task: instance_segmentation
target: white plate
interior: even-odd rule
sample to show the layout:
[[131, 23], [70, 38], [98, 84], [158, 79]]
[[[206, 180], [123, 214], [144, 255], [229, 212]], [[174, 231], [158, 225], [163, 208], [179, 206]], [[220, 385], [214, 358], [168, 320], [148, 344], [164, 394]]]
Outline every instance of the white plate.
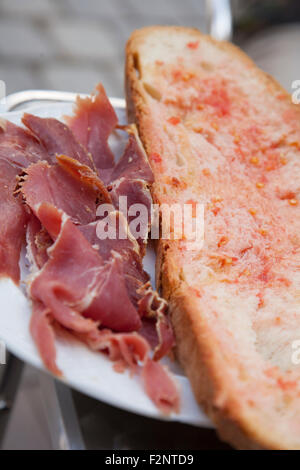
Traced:
[[[162, 416], [144, 392], [138, 377], [130, 377], [127, 372], [120, 374], [115, 372], [110, 361], [100, 353], [93, 352], [84, 345], [77, 341], [69, 341], [57, 338], [56, 342], [58, 367], [65, 373], [63, 381], [72, 387], [92, 397], [105, 402], [111, 405], [154, 418], [173, 420], [204, 427], [211, 427], [211, 423], [198, 406], [194, 398], [189, 382], [177, 364], [168, 364], [173, 372], [180, 388], [181, 396], [181, 409], [179, 414], [174, 414], [167, 418]], [[0, 284], [0, 300], [1, 304], [0, 327], [0, 336], [10, 351], [24, 361], [38, 368], [45, 370], [41, 360], [29, 333], [30, 303], [25, 295], [24, 283], [18, 289], [10, 279], [1, 279]], [[43, 117], [49, 116], [58, 118], [72, 112], [72, 103], [60, 103], [35, 106], [25, 110]], [[145, 257], [144, 266], [151, 276], [152, 283], [154, 283], [154, 272], [155, 254], [150, 249]], [[2, 113], [1, 117], [6, 118], [18, 125], [24, 111], [15, 111], [10, 113]], [[120, 137], [111, 139], [112, 148], [118, 153], [125, 143]], [[25, 256], [23, 252], [20, 263], [23, 281], [29, 272]], [[117, 110], [120, 121], [125, 122], [124, 110]]]

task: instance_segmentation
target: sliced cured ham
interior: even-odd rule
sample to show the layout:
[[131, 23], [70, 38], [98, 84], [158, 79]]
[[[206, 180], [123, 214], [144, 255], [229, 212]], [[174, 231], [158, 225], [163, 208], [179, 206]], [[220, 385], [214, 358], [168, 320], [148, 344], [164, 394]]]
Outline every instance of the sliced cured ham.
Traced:
[[61, 370], [57, 367], [56, 360], [55, 335], [53, 328], [53, 318], [49, 309], [40, 302], [34, 300], [32, 308], [32, 314], [30, 324], [30, 331], [42, 359], [47, 369], [57, 376], [62, 376]]
[[[108, 138], [117, 124], [117, 117], [106, 95], [102, 85], [98, 85], [96, 94], [83, 99], [78, 97], [74, 115], [65, 118], [79, 142], [89, 151], [92, 156], [101, 178], [105, 183], [110, 183], [108, 189], [111, 193], [111, 197], [116, 208], [119, 209], [119, 196], [127, 196], [128, 208], [134, 204], [143, 204], [149, 216], [138, 228], [136, 237], [142, 247], [145, 242], [148, 233], [151, 210], [151, 198], [148, 185], [153, 182], [153, 174], [146, 155], [141, 143], [135, 125], [126, 128], [129, 134], [128, 143], [119, 162], [115, 166], [114, 157], [108, 145]], [[62, 158], [60, 164], [68, 166], [71, 171], [77, 170], [69, 165], [67, 160]], [[132, 221], [137, 215], [128, 216], [128, 222]]]
[[129, 140], [122, 156], [115, 166], [111, 176], [111, 181], [114, 181], [123, 177], [129, 180], [137, 180], [135, 179], [143, 180], [149, 184], [153, 183], [154, 179], [152, 170], [147, 157], [141, 143], [135, 126], [131, 125], [126, 128], [129, 134]]
[[129, 138], [127, 145], [121, 158], [112, 171], [108, 188], [113, 202], [116, 208], [122, 211], [127, 218], [132, 233], [139, 243], [143, 254], [145, 253], [145, 245], [149, 230], [151, 218], [151, 209], [152, 199], [150, 193], [149, 186], [153, 181], [153, 174], [146, 155], [138, 136], [136, 127], [133, 125], [127, 127]]
[[106, 329], [95, 332], [76, 336], [86, 343], [93, 350], [107, 353], [109, 357], [116, 365], [115, 370], [119, 371], [123, 371], [125, 367], [129, 367], [132, 372], [136, 372], [140, 364], [143, 385], [148, 396], [163, 414], [167, 415], [175, 411], [179, 411], [180, 405], [180, 397], [177, 386], [172, 377], [168, 372], [166, 368], [161, 364], [150, 359], [149, 356], [150, 349], [149, 344], [141, 335], [135, 332], [131, 333], [114, 333]]
[[[80, 227], [80, 230], [93, 247], [95, 248], [104, 260], [109, 260], [113, 253], [119, 253], [121, 257], [122, 268], [125, 279], [128, 292], [132, 302], [137, 307], [140, 296], [137, 291], [142, 286], [149, 281], [149, 275], [143, 270], [142, 260], [138, 243], [130, 233], [126, 219], [121, 212], [113, 210], [106, 221], [102, 220], [86, 225]], [[116, 229], [116, 238], [105, 238], [101, 239], [99, 236], [99, 227], [103, 234], [105, 225], [109, 227], [109, 231], [111, 228]], [[119, 237], [119, 233], [125, 234], [126, 238]]]
[[29, 166], [26, 170], [25, 175], [20, 183], [20, 190], [26, 202], [34, 211], [38, 204], [43, 202], [47, 202], [60, 209], [70, 216], [75, 223], [86, 224], [96, 219], [96, 209], [97, 191], [74, 178], [62, 168], [57, 165], [50, 165], [46, 162], [39, 162]]
[[53, 163], [56, 163], [56, 155], [64, 154], [79, 161], [81, 163], [93, 167], [93, 161], [91, 156], [87, 151], [77, 140], [68, 126], [56, 119], [52, 118], [42, 118], [25, 112], [22, 119], [23, 124], [29, 129], [43, 146]]
[[[76, 336], [96, 350], [108, 352], [111, 359], [127, 366], [134, 370], [141, 361], [144, 365], [143, 375], [147, 392], [156, 405], [165, 412], [169, 412], [164, 396], [172, 382], [162, 366], [150, 366], [148, 356], [150, 349], [148, 341], [135, 332], [141, 329], [142, 321], [129, 296], [122, 270], [122, 257], [114, 251], [105, 262], [81, 232], [64, 213], [53, 206], [44, 203], [37, 206], [35, 211], [41, 223], [55, 241], [48, 251], [49, 258], [31, 283], [30, 292], [34, 305], [34, 311], [31, 323], [31, 331], [46, 366], [56, 373], [61, 373], [56, 365], [52, 325], [53, 319], [64, 327], [74, 332]], [[157, 384], [153, 391], [150, 384], [154, 374], [163, 381], [163, 388], [159, 394], [161, 384]], [[155, 301], [148, 299], [149, 305], [155, 309]], [[106, 328], [99, 331], [99, 326]]]
[[[159, 360], [169, 352], [174, 345], [174, 336], [172, 327], [168, 317], [168, 303], [158, 295], [157, 291], [153, 290], [149, 282], [138, 289], [139, 298], [138, 301], [138, 308], [141, 315], [147, 319], [155, 319], [155, 323], [152, 323], [152, 329], [154, 326], [157, 337], [154, 350], [154, 359]], [[151, 324], [151, 323], [148, 326], [148, 335]], [[152, 332], [152, 336], [154, 336], [154, 332]]]
[[101, 201], [111, 203], [111, 198], [107, 189], [105, 185], [96, 173], [96, 172], [89, 167], [70, 157], [65, 155], [57, 155], [57, 161], [60, 166], [74, 178], [82, 183], [87, 186], [98, 192], [98, 198], [99, 202]]
[[[77, 337], [92, 349], [107, 354], [118, 371], [128, 368], [133, 372], [142, 372], [145, 389], [152, 401], [165, 413], [177, 409], [176, 388], [165, 369], [157, 361], [171, 350], [174, 341], [167, 315], [167, 305], [150, 286], [148, 274], [143, 269], [142, 260], [149, 227], [148, 216], [140, 230], [133, 234], [131, 224], [137, 215], [129, 208], [134, 204], [143, 204], [150, 215], [151, 201], [149, 186], [153, 181], [152, 172], [134, 126], [128, 127], [129, 139], [121, 159], [116, 165], [107, 140], [117, 124], [117, 118], [102, 88], [99, 84], [95, 97], [77, 101], [76, 114], [68, 120], [70, 128], [56, 119], [40, 118], [26, 113], [23, 118], [26, 130], [7, 122], [0, 122], [0, 199], [1, 203], [0, 222], [0, 275], [10, 276], [17, 283], [19, 279], [18, 265], [21, 247], [26, 233], [27, 256], [31, 264], [31, 272], [28, 282], [28, 292], [32, 302], [31, 333], [45, 366], [56, 375], [63, 375], [56, 363], [55, 335], [59, 332]], [[119, 196], [126, 196], [129, 213], [123, 211]], [[107, 237], [102, 233], [115, 227], [115, 237]]]
[[145, 252], [145, 245], [147, 240], [151, 217], [151, 212], [152, 198], [148, 187], [144, 180], [128, 180], [122, 177], [109, 186], [111, 198], [116, 208], [124, 212], [127, 217], [128, 223], [131, 231], [139, 243], [144, 255]]
[[16, 177], [18, 173], [18, 169], [5, 160], [0, 159], [0, 247], [0, 276], [8, 276], [17, 284], [20, 276], [19, 264], [19, 260], [21, 249], [25, 236], [25, 230], [27, 219], [27, 215], [19, 199], [15, 198], [13, 193], [17, 182]]
[[0, 127], [0, 276], [9, 276], [14, 282], [18, 283], [20, 275], [19, 265], [19, 261], [22, 244], [25, 238], [26, 225], [28, 218], [28, 212], [22, 204], [19, 197], [15, 197], [14, 193], [17, 183], [17, 176], [21, 173], [23, 168], [36, 161], [40, 158], [46, 158], [47, 155], [39, 143], [30, 133], [8, 121], [1, 120]]
[[105, 266], [98, 280], [99, 288], [94, 298], [86, 310], [85, 308], [84, 315], [88, 318], [92, 318], [100, 324], [110, 328], [115, 331], [121, 331], [123, 332], [140, 330], [141, 324], [141, 320], [137, 312], [132, 303], [126, 287], [126, 281], [123, 272], [122, 259], [118, 256], [114, 255]]
[[49, 156], [48, 153], [33, 134], [26, 130], [6, 120], [0, 119], [0, 136], [1, 158], [6, 157], [11, 163], [22, 168], [27, 167], [29, 163], [33, 163], [42, 160], [49, 160]]
[[142, 372], [142, 376], [147, 394], [160, 410], [165, 414], [170, 414], [170, 412], [178, 411], [180, 406], [180, 400], [177, 388], [172, 378], [162, 366], [160, 363], [148, 359], [146, 362]]
[[79, 332], [95, 328], [99, 325], [110, 328], [116, 331], [131, 331], [138, 330], [141, 325], [140, 317], [129, 299], [122, 271], [122, 267], [118, 256], [113, 256], [109, 263], [104, 264], [103, 260], [100, 256], [66, 215], [54, 207], [47, 204], [41, 204], [36, 210], [37, 216], [52, 237], [56, 239], [54, 244], [48, 251], [49, 259], [33, 281], [30, 288], [31, 296], [42, 303], [50, 309], [53, 316], [58, 322], [67, 328]]
[[111, 361], [116, 362], [122, 361], [124, 366], [128, 366], [132, 372], [136, 372], [138, 364], [144, 363], [150, 351], [150, 348], [148, 343], [142, 336], [135, 332], [127, 333], [114, 333], [110, 330], [105, 329], [95, 332], [79, 335], [76, 336], [86, 343], [93, 350], [107, 353]]
[[[128, 234], [128, 238], [124, 239], [117, 238], [112, 240], [108, 238], [100, 240], [97, 234], [97, 226], [103, 222], [99, 221], [80, 227], [79, 228], [85, 237], [98, 252], [104, 260], [109, 260], [113, 252], [118, 252], [121, 256], [120, 261], [122, 265], [128, 292], [132, 302], [138, 310], [140, 315], [144, 319], [150, 319], [153, 321], [148, 326], [147, 330], [148, 334], [151, 327], [151, 336], [155, 338], [155, 345], [154, 358], [159, 359], [169, 352], [174, 344], [174, 338], [171, 326], [167, 316], [168, 310], [167, 303], [152, 288], [149, 282], [149, 275], [143, 270], [142, 260], [137, 242]], [[116, 222], [116, 234], [123, 233], [128, 233], [128, 226], [125, 218], [120, 212], [116, 211], [111, 214], [112, 225]], [[123, 230], [119, 231], [120, 224], [124, 226]]]
[[31, 270], [41, 269], [48, 259], [48, 254], [47, 250], [51, 246], [53, 242], [49, 234], [41, 224], [38, 218], [31, 212], [27, 226], [26, 236], [27, 252], [27, 257], [31, 264]]
[[[111, 256], [111, 252], [114, 251], [119, 253], [123, 256], [129, 252], [134, 253], [139, 257], [139, 246], [137, 242], [130, 232], [127, 221], [122, 213], [113, 209], [113, 211], [106, 217], [86, 225], [81, 226], [80, 229], [89, 242], [96, 248], [101, 255], [103, 259], [107, 260]], [[103, 236], [105, 231], [114, 230], [116, 234], [116, 237], [112, 238], [107, 237], [103, 238], [101, 233], [103, 232]]]
[[[106, 180], [105, 175], [110, 173], [106, 171], [114, 167], [114, 156], [108, 145], [108, 140], [109, 136], [118, 123], [118, 119], [115, 112], [108, 99], [103, 86], [100, 84], [96, 87], [97, 93], [86, 98], [77, 98], [73, 117], [66, 117], [66, 121], [78, 140], [91, 154], [101, 178]], [[59, 152], [64, 153], [70, 156], [67, 152]]]
[[142, 375], [143, 385], [148, 396], [159, 409], [162, 413], [167, 415], [175, 411], [179, 411], [180, 405], [180, 397], [177, 386], [165, 367], [149, 358], [150, 347], [148, 342], [140, 335], [136, 333], [121, 333], [115, 334], [108, 330], [102, 330], [94, 333], [83, 335], [79, 335], [80, 339], [87, 343], [91, 349], [98, 351], [107, 352], [109, 358], [117, 364], [122, 369], [122, 365], [129, 367], [134, 373], [140, 363], [142, 366]]

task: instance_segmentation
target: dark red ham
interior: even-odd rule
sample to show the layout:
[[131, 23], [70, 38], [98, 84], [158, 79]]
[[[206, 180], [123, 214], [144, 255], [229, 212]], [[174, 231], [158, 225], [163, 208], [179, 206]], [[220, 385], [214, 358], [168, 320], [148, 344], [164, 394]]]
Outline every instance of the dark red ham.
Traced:
[[142, 180], [150, 184], [154, 181], [153, 173], [150, 166], [147, 156], [139, 139], [136, 127], [134, 125], [126, 127], [129, 134], [129, 140], [122, 156], [115, 166], [111, 176], [111, 181], [114, 181], [123, 177], [129, 180]]
[[162, 411], [161, 412], [167, 415], [174, 411], [178, 413], [180, 406], [180, 396], [175, 382], [165, 368], [160, 363], [147, 359], [142, 371], [142, 377], [144, 384], [145, 390], [147, 394], [158, 408]]
[[131, 231], [140, 244], [143, 256], [145, 252], [145, 246], [149, 230], [151, 218], [151, 211], [152, 199], [150, 193], [149, 186], [153, 181], [153, 174], [146, 155], [141, 143], [135, 125], [126, 127], [129, 134], [128, 143], [121, 158], [115, 167], [110, 177], [111, 181], [108, 187], [113, 202], [116, 208], [122, 210], [127, 218]]
[[29, 166], [26, 170], [19, 185], [22, 194], [28, 206], [34, 211], [38, 204], [43, 202], [47, 202], [62, 210], [71, 217], [75, 223], [86, 224], [96, 219], [96, 204], [98, 192], [80, 181], [74, 178], [58, 165], [50, 165], [46, 162], [39, 162]]
[[49, 160], [49, 156], [47, 152], [34, 135], [28, 131], [8, 121], [0, 119], [0, 136], [1, 158], [7, 158], [12, 163], [21, 168], [29, 166], [27, 165], [41, 160]]
[[53, 242], [47, 231], [42, 226], [40, 222], [36, 216], [31, 212], [27, 226], [26, 236], [27, 252], [27, 257], [33, 267], [37, 269], [41, 269], [48, 259], [48, 255], [47, 250], [51, 246]]
[[[168, 316], [168, 309], [167, 302], [159, 296], [157, 292], [153, 290], [149, 282], [149, 275], [143, 270], [142, 260], [137, 242], [131, 237], [123, 240], [118, 237], [114, 239], [105, 238], [107, 239], [100, 240], [97, 235], [97, 227], [104, 222], [100, 221], [79, 227], [79, 228], [89, 242], [98, 252], [104, 260], [108, 260], [111, 256], [113, 252], [118, 252], [121, 256], [121, 260], [127, 288], [130, 298], [132, 302], [138, 310], [141, 317], [146, 320], [149, 319], [153, 320], [147, 329], [148, 333], [152, 327], [151, 336], [155, 338], [155, 347], [154, 358], [157, 360], [169, 352], [174, 345], [174, 340], [173, 331]], [[126, 220], [120, 212], [114, 211], [108, 219], [112, 225], [116, 227], [116, 234], [120, 234], [119, 229], [120, 223], [124, 228], [120, 233], [127, 233], [128, 229]]]
[[[113, 251], [119, 253], [122, 258], [124, 275], [136, 277], [143, 284], [149, 280], [149, 277], [143, 269], [139, 246], [136, 240], [131, 234], [129, 230], [127, 221], [122, 213], [113, 209], [108, 216], [97, 221], [80, 227], [80, 231], [84, 234], [85, 238], [98, 250], [98, 252], [104, 260], [108, 260], [111, 256]], [[116, 238], [100, 238], [111, 229], [116, 234]]]
[[22, 244], [25, 238], [25, 234], [27, 219], [27, 214], [19, 199], [13, 195], [17, 183], [16, 179], [19, 169], [8, 162], [0, 158], [0, 277], [5, 276], [9, 277], [17, 284], [20, 276], [19, 264], [19, 260]]
[[[45, 363], [53, 372], [58, 371], [55, 362], [55, 348], [53, 348], [53, 333], [51, 329], [51, 319], [55, 319], [60, 324], [90, 342], [99, 338], [98, 325], [102, 325], [120, 331], [130, 331], [139, 329], [141, 322], [138, 314], [130, 302], [125, 285], [118, 256], [114, 256], [109, 263], [105, 263], [80, 232], [64, 214], [48, 204], [41, 204], [35, 209], [40, 221], [55, 241], [48, 253], [49, 259], [31, 284], [30, 291], [35, 307], [31, 327], [34, 339]], [[121, 345], [122, 355], [126, 357], [126, 347]], [[113, 344], [120, 342], [120, 336], [111, 341]], [[49, 347], [43, 343], [49, 339]], [[142, 338], [139, 342], [145, 342]]]
[[[123, 177], [114, 182], [109, 186], [111, 199], [115, 207], [119, 210], [124, 211], [124, 214], [127, 218], [130, 230], [140, 245], [143, 255], [145, 252], [145, 246], [147, 241], [151, 217], [151, 212], [152, 198], [147, 184], [142, 180], [128, 180]], [[125, 212], [123, 209], [124, 206]]]
[[53, 118], [42, 118], [31, 114], [25, 113], [22, 119], [23, 124], [29, 129], [43, 146], [52, 162], [56, 163], [56, 155], [64, 154], [79, 161], [81, 163], [93, 167], [93, 161], [91, 156], [83, 146], [77, 141], [69, 127], [58, 120]]
[[65, 155], [57, 155], [57, 161], [59, 165], [75, 179], [81, 182], [88, 187], [93, 189], [98, 192], [98, 202], [111, 202], [111, 198], [107, 190], [105, 185], [95, 172], [89, 167], [83, 164], [72, 158]]
[[[119, 331], [133, 331], [140, 327], [140, 317], [129, 299], [118, 256], [113, 256], [109, 263], [105, 263], [100, 256], [66, 215], [54, 207], [44, 203], [35, 209], [37, 216], [55, 242], [48, 251], [49, 259], [31, 284], [30, 292], [33, 299], [38, 300], [50, 309], [52, 316], [63, 326], [74, 331], [81, 332], [91, 331], [99, 325]], [[117, 289], [118, 293], [113, 292]]]
[[[128, 253], [135, 254], [140, 262], [139, 250], [139, 246], [136, 240], [132, 236], [129, 231], [127, 221], [121, 212], [114, 210], [106, 217], [98, 220], [89, 224], [80, 226], [80, 230], [91, 244], [96, 247], [99, 253], [104, 260], [108, 260], [111, 255], [111, 252], [114, 251], [121, 254], [122, 256]], [[115, 238], [101, 238], [101, 234], [113, 229], [115, 230], [116, 236]]]
[[40, 158], [46, 158], [47, 154], [36, 139], [28, 132], [21, 128], [7, 121], [1, 120], [0, 131], [0, 276], [9, 276], [18, 284], [20, 274], [19, 267], [19, 261], [22, 244], [25, 238], [26, 225], [28, 217], [28, 212], [22, 204], [20, 198], [14, 195], [17, 183], [17, 176], [21, 173], [23, 168], [36, 161]]
[[129, 297], [123, 272], [122, 259], [121, 257], [114, 255], [106, 264], [98, 279], [98, 291], [91, 303], [84, 311], [84, 316], [92, 319], [96, 321], [101, 325], [108, 327], [114, 331], [127, 332], [139, 330], [141, 326], [141, 320]]
[[[66, 117], [66, 120], [79, 142], [91, 153], [96, 167], [99, 172], [100, 177], [105, 180], [105, 171], [114, 167], [114, 157], [108, 145], [108, 137], [116, 126], [118, 122], [116, 114], [108, 99], [102, 84], [98, 84], [96, 88], [97, 92], [96, 94], [86, 98], [77, 98], [74, 115], [71, 117]], [[61, 152], [71, 156], [68, 152]]]
[[[138, 331], [142, 326], [141, 320], [129, 297], [122, 270], [121, 255], [114, 252], [105, 262], [80, 231], [63, 212], [48, 204], [44, 203], [36, 206], [35, 213], [54, 241], [54, 243], [48, 251], [49, 258], [30, 286], [30, 292], [34, 305], [34, 312], [31, 324], [31, 330], [37, 346], [46, 366], [55, 373], [59, 373], [55, 360], [55, 352], [51, 322], [54, 320], [69, 330], [94, 349], [108, 351], [111, 359], [115, 361], [121, 360], [132, 368], [136, 367], [139, 361], [146, 363], [146, 369], [143, 373], [147, 391], [158, 406], [165, 408], [164, 394], [166, 386], [170, 387], [168, 375], [165, 378], [165, 371], [154, 366], [150, 370], [150, 376], [153, 372], [163, 378], [163, 387], [159, 394], [160, 404], [149, 385], [149, 362], [146, 358], [150, 348], [148, 342], [141, 336], [135, 333], [126, 336], [125, 332]], [[157, 299], [148, 299], [149, 307], [156, 308]], [[99, 330], [99, 326], [121, 333], [104, 332]]]
[[[33, 307], [30, 330], [42, 358], [47, 368], [57, 375], [62, 375], [56, 364], [55, 332], [62, 331], [76, 337], [93, 349], [108, 354], [118, 371], [128, 366], [133, 373], [141, 371], [146, 392], [154, 403], [165, 413], [179, 409], [178, 392], [166, 369], [156, 362], [169, 352], [174, 343], [173, 333], [169, 322], [167, 305], [150, 286], [149, 277], [143, 268], [142, 261], [149, 225], [151, 202], [149, 186], [153, 181], [153, 175], [135, 127], [128, 126], [129, 140], [122, 157], [116, 165], [108, 143], [109, 136], [117, 124], [117, 118], [100, 84], [97, 95], [83, 100], [78, 98], [75, 116], [67, 119], [71, 128], [55, 119], [24, 115], [23, 122], [28, 129], [22, 129], [10, 123], [0, 122], [0, 168], [3, 182], [0, 192], [2, 224], [0, 228], [0, 272], [18, 281], [18, 259], [27, 223], [27, 246], [29, 258], [36, 270], [29, 289]], [[141, 204], [149, 211], [144, 222], [139, 218], [140, 230], [134, 231], [138, 212], [121, 213], [120, 197], [126, 197], [128, 210], [138, 209], [137, 204]], [[103, 228], [108, 219], [112, 229], [114, 217], [117, 235], [114, 239], [103, 237]], [[104, 204], [110, 208], [106, 214], [101, 213]], [[17, 177], [19, 182], [18, 191], [14, 191]]]

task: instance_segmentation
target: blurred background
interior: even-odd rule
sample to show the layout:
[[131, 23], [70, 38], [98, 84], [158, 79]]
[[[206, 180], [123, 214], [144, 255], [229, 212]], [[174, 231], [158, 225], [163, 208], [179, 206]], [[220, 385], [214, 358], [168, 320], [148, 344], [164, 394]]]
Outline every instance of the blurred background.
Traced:
[[[247, 52], [262, 68], [276, 77], [289, 92], [293, 81], [300, 78], [300, 0], [200, 0], [0, 0], [0, 79], [5, 81], [7, 94], [26, 89], [51, 89], [80, 92], [89, 92], [101, 80], [110, 96], [123, 96], [123, 68], [125, 43], [132, 31], [145, 25], [164, 24], [192, 26], [212, 34], [217, 38], [231, 40]], [[188, 426], [162, 423], [117, 410], [72, 391], [73, 406], [86, 447], [102, 449], [164, 449], [177, 448], [220, 449], [228, 447], [219, 441], [213, 430], [201, 430]], [[41, 387], [41, 376], [28, 365], [24, 369], [13, 408], [1, 408], [1, 365], [0, 372], [0, 444], [5, 449], [45, 449], [61, 447], [61, 443], [54, 442], [57, 437], [51, 428], [51, 419], [54, 412], [52, 384]]]
[[[226, 13], [226, 5], [230, 1], [213, 0], [0, 0], [0, 78], [6, 82], [7, 93], [33, 88], [56, 89], [83, 92], [90, 92], [100, 79], [111, 96], [123, 96], [123, 72], [124, 46], [130, 34], [134, 29], [153, 24], [172, 24], [196, 27], [206, 32], [212, 31], [224, 38], [230, 38]], [[292, 80], [300, 77], [299, 45], [300, 37], [299, 21], [300, 17], [300, 0], [231, 0], [232, 22], [232, 40], [249, 53], [264, 69], [273, 74], [289, 89]], [[212, 24], [212, 13], [218, 14], [217, 22]]]

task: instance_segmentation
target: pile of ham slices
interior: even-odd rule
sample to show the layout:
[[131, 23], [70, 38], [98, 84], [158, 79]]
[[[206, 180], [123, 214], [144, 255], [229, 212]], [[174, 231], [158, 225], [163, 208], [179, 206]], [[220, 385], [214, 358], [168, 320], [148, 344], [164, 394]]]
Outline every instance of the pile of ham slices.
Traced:
[[[179, 410], [179, 394], [173, 379], [159, 361], [172, 348], [174, 340], [167, 313], [167, 304], [151, 287], [147, 273], [143, 270], [142, 261], [145, 250], [148, 226], [135, 239], [130, 232], [128, 218], [118, 209], [119, 196], [127, 196], [128, 204], [141, 203], [147, 206], [150, 214], [151, 200], [149, 186], [153, 180], [152, 172], [134, 127], [128, 127], [128, 143], [120, 160], [116, 163], [107, 140], [118, 124], [117, 117], [102, 86], [98, 85], [96, 94], [84, 99], [77, 98], [73, 117], [65, 117], [66, 124], [53, 118], [42, 118], [25, 113], [22, 120], [24, 127], [19, 127], [7, 121], [1, 121], [0, 136], [0, 275], [9, 277], [18, 285], [20, 278], [19, 261], [21, 249], [25, 239], [31, 272], [27, 281], [28, 295], [32, 303], [31, 334], [46, 367], [55, 375], [63, 375], [56, 364], [55, 333], [65, 331], [75, 336], [93, 350], [107, 354], [118, 372], [127, 368], [140, 374], [147, 394], [164, 414]], [[113, 205], [115, 219], [129, 235], [124, 239], [101, 239], [97, 238], [98, 210], [102, 203]]]

